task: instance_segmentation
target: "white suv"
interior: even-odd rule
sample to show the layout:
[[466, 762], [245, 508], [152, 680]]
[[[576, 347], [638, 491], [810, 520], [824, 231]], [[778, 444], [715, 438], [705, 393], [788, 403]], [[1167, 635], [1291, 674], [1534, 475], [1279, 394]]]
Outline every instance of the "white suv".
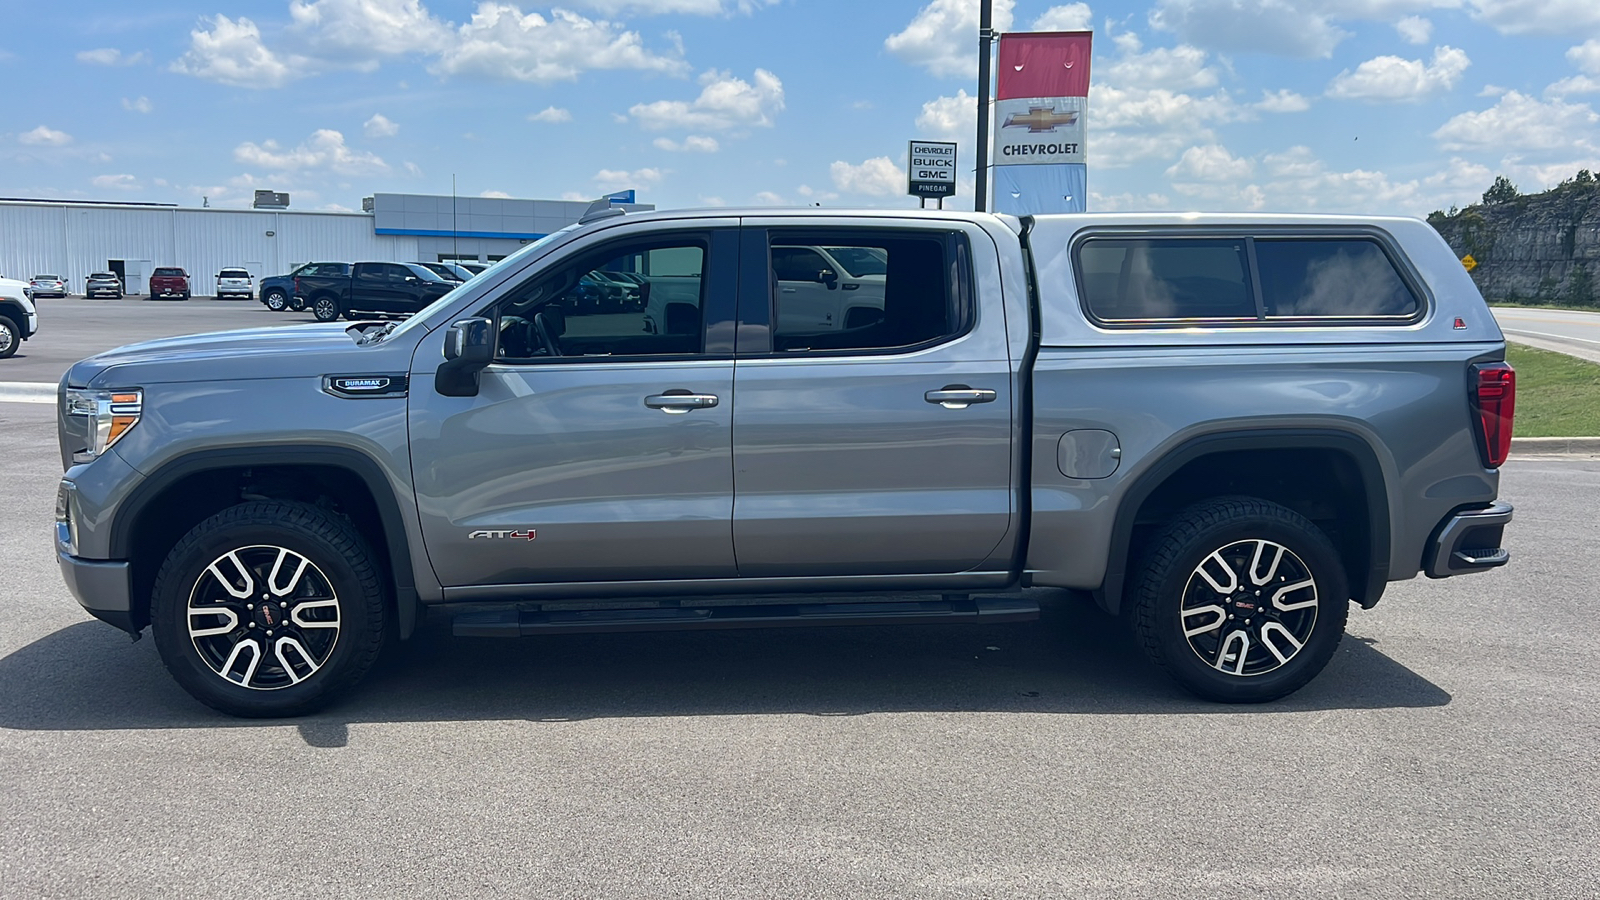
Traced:
[[252, 299], [254, 295], [252, 276], [247, 270], [240, 268], [224, 268], [217, 275], [216, 297], [220, 300], [230, 297], [242, 297], [246, 299]]

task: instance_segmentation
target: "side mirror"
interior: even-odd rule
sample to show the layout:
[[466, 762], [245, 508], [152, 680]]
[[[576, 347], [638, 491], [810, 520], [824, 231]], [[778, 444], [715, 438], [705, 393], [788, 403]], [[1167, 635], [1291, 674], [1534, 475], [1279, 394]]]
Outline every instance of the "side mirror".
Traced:
[[414, 283], [418, 281], [418, 278], [415, 276], [406, 276], [405, 281], [408, 283]]
[[493, 321], [487, 318], [472, 318], [455, 321], [448, 329], [443, 349], [445, 360], [436, 371], [435, 388], [440, 395], [461, 397], [476, 396], [478, 392], [478, 374], [493, 360], [495, 351], [495, 335]]
[[815, 279], [817, 283], [824, 284], [828, 290], [833, 290], [837, 288], [838, 280], [838, 276], [832, 269], [822, 269], [817, 274]]

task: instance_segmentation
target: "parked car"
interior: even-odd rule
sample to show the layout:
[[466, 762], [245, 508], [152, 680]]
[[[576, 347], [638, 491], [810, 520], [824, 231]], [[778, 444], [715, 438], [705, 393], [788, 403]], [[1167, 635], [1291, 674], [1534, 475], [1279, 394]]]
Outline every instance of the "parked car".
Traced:
[[159, 298], [175, 298], [187, 301], [191, 296], [191, 289], [188, 275], [182, 267], [156, 267], [148, 280], [148, 297], [152, 299]]
[[286, 275], [268, 276], [260, 280], [259, 299], [268, 309], [278, 312], [289, 310], [298, 311], [304, 309], [304, 299], [295, 294], [295, 278], [301, 275], [349, 275], [349, 264], [340, 262], [313, 262], [301, 265]]
[[0, 277], [0, 359], [11, 357], [17, 352], [22, 342], [29, 339], [37, 333], [39, 326], [37, 309], [32, 300], [33, 295], [31, 285], [19, 280]]
[[[957, 211], [757, 210], [611, 214], [559, 231], [506, 259], [493, 289], [462, 288], [410, 321], [363, 330], [332, 325], [171, 338], [103, 353], [74, 365], [60, 382], [57, 556], [70, 591], [90, 613], [136, 636], [149, 626], [167, 670], [199, 701], [235, 715], [303, 714], [347, 690], [371, 667], [390, 635], [407, 639], [424, 609], [453, 610], [455, 634], [476, 637], [856, 623], [1011, 622], [1040, 615], [1032, 585], [1076, 589], [1125, 623], [1150, 660], [1195, 694], [1220, 702], [1266, 702], [1301, 688], [1334, 657], [1352, 607], [1373, 608], [1390, 582], [1481, 573], [1505, 565], [1512, 508], [1496, 498], [1512, 430], [1515, 384], [1502, 333], [1466, 271], [1432, 227], [1419, 219], [1267, 214], [1075, 214], [1015, 218]], [[883, 310], [855, 325], [815, 328], [787, 316], [769, 268], [774, 249], [801, 246], [877, 250], [885, 256]], [[651, 296], [673, 284], [660, 333], [643, 333], [644, 312], [585, 314], [570, 300], [589, 272], [625, 270], [637, 258]]]
[[65, 279], [58, 275], [52, 274], [34, 275], [29, 284], [35, 298], [48, 296], [49, 297], [63, 298], [67, 296], [67, 288]]
[[454, 264], [466, 270], [474, 275], [482, 274], [489, 266], [485, 264], [468, 261], [456, 261]]
[[242, 268], [224, 268], [217, 274], [216, 291], [216, 299], [238, 298], [250, 299], [254, 296], [253, 279], [249, 272]]
[[353, 320], [363, 314], [397, 315], [415, 313], [456, 288], [461, 282], [447, 280], [421, 265], [385, 262], [359, 262], [351, 266], [349, 275], [302, 274], [295, 278], [295, 294], [304, 299], [318, 321], [333, 321], [342, 315]]
[[408, 264], [423, 266], [443, 278], [459, 282], [469, 281], [475, 275], [460, 266], [452, 263], [440, 262], [416, 262]]
[[123, 285], [121, 279], [113, 273], [101, 272], [89, 275], [86, 281], [85, 292], [85, 298], [103, 297], [108, 296], [115, 299], [120, 299], [123, 295]]

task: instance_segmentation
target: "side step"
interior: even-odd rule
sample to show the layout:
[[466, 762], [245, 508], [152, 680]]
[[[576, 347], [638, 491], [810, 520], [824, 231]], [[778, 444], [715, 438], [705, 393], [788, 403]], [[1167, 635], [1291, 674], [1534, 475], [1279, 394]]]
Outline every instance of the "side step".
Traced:
[[1036, 602], [1015, 598], [973, 598], [969, 599], [889, 602], [734, 606], [616, 610], [594, 610], [541, 612], [512, 610], [465, 613], [453, 618], [453, 635], [460, 637], [516, 637], [542, 634], [655, 631], [781, 627], [808, 627], [867, 624], [930, 624], [963, 622], [996, 623], [1037, 620], [1040, 611]]

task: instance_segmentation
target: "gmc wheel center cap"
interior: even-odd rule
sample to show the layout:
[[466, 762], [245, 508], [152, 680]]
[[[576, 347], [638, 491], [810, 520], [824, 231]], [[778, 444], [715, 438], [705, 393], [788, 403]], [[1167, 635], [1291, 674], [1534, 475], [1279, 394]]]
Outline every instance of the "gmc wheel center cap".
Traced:
[[284, 616], [281, 610], [277, 605], [270, 603], [262, 603], [254, 610], [254, 617], [258, 625], [263, 628], [276, 628], [283, 624]]

